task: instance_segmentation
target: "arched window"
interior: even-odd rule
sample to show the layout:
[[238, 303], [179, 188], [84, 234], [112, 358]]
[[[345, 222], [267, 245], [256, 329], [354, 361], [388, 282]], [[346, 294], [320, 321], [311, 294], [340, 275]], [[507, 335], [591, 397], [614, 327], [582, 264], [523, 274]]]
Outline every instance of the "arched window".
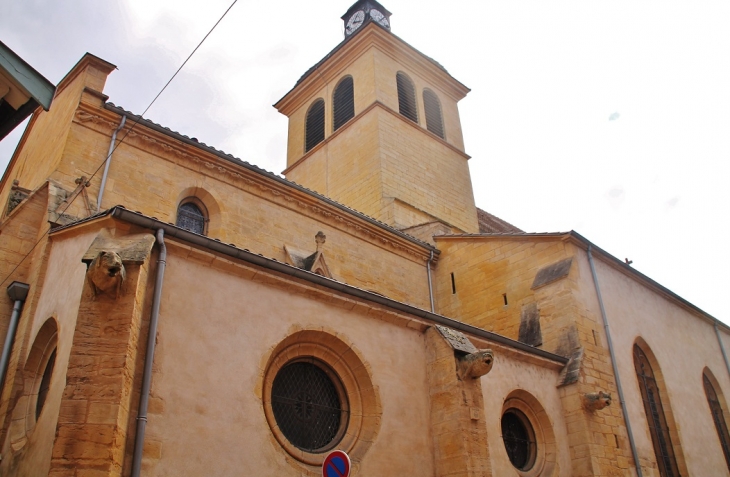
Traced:
[[703, 375], [703, 382], [706, 395], [713, 419], [728, 468], [730, 468], [730, 436], [721, 403], [718, 395], [713, 385], [706, 372]]
[[354, 91], [353, 80], [351, 76], [347, 76], [339, 82], [335, 89], [333, 97], [333, 106], [334, 130], [338, 129], [348, 121], [354, 117]]
[[177, 215], [176, 225], [191, 232], [202, 235], [205, 235], [205, 228], [207, 220], [202, 204], [199, 204], [191, 198], [183, 201], [178, 208]]
[[442, 112], [440, 102], [438, 98], [434, 92], [426, 88], [423, 92], [423, 97], [426, 120], [426, 125], [428, 130], [443, 139], [444, 137], [444, 132]]
[[310, 107], [306, 116], [306, 141], [305, 152], [307, 152], [325, 139], [325, 103], [323, 99], [317, 99]]
[[50, 388], [50, 384], [56, 357], [56, 349], [54, 348], [46, 364], [42, 375], [37, 397], [35, 413], [36, 421], [39, 417], [44, 406]]
[[657, 461], [659, 472], [662, 477], [676, 477], [680, 476], [667, 422], [658, 384], [649, 360], [643, 350], [635, 343], [633, 350], [634, 363], [653, 445]]
[[418, 123], [415, 88], [412, 81], [402, 72], [398, 72], [396, 76], [398, 98], [399, 104], [399, 113], [414, 122]]

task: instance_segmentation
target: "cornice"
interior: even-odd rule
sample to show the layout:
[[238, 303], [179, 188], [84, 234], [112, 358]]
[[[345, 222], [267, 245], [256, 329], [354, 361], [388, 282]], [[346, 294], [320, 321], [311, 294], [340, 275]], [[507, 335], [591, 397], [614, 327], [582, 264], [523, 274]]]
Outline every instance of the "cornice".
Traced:
[[[193, 148], [179, 140], [137, 124], [132, 130], [134, 123], [130, 121], [118, 135], [129, 145], [153, 153], [164, 159], [172, 157], [196, 171], [205, 171], [221, 180], [239, 188], [243, 185], [247, 191], [293, 210], [297, 210], [318, 220], [324, 219], [332, 225], [349, 233], [377, 244], [386, 249], [406, 256], [415, 261], [424, 263], [428, 261], [431, 249], [425, 244], [421, 246], [358, 217], [355, 212], [351, 215], [311, 194], [295, 189], [293, 184], [289, 186], [250, 169], [232, 164], [230, 159], [225, 159], [209, 152]], [[115, 113], [107, 110], [92, 110], [89, 106], [82, 104], [75, 114], [74, 121], [87, 127], [96, 126], [104, 133], [117, 128], [119, 121]], [[437, 253], [433, 261], [437, 261]]]
[[371, 48], [375, 48], [388, 55], [393, 59], [403, 63], [403, 67], [412, 71], [427, 82], [457, 102], [465, 96], [471, 90], [451, 76], [443, 69], [438, 66], [429, 58], [396, 36], [373, 23], [369, 23], [365, 28], [336, 48], [331, 57], [327, 58], [307, 77], [299, 83], [273, 106], [282, 114], [289, 116], [308, 101], [327, 84], [337, 79], [344, 69]]
[[308, 158], [313, 155], [353, 125], [359, 119], [363, 117], [368, 113], [376, 108], [379, 108], [387, 112], [410, 127], [414, 128], [440, 143], [467, 160], [472, 158], [463, 151], [457, 148], [443, 139], [417, 124], [409, 120], [380, 101], [376, 101], [354, 117], [323, 141], [309, 151], [290, 166], [289, 166], [281, 173], [285, 175], [293, 170]]

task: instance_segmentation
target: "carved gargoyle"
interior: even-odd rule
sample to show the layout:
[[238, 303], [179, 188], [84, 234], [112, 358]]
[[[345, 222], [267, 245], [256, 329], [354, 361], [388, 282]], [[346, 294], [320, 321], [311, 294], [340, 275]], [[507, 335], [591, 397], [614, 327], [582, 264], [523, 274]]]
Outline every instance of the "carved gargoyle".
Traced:
[[584, 394], [583, 399], [583, 407], [588, 411], [592, 412], [604, 409], [611, 404], [612, 397], [610, 393], [600, 391], [595, 393], [588, 393]]
[[103, 250], [98, 253], [89, 266], [87, 272], [87, 277], [90, 283], [95, 297], [100, 293], [115, 290], [115, 298], [119, 298], [122, 290], [122, 286], [126, 276], [126, 272], [121, 257], [117, 252]]
[[481, 350], [458, 358], [457, 371], [459, 379], [463, 380], [468, 379], [476, 379], [489, 373], [492, 368], [494, 361], [493, 351], [489, 350]]

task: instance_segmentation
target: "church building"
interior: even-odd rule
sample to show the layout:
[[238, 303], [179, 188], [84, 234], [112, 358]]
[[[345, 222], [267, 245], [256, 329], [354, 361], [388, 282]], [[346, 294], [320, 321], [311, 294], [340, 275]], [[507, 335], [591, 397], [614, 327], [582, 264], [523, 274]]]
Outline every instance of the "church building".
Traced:
[[[471, 159], [464, 147], [458, 104], [470, 91], [437, 62], [391, 32], [390, 12], [376, 0], [359, 0], [343, 14], [344, 38], [273, 106], [288, 119], [287, 159], [283, 177], [128, 111], [104, 94], [105, 82], [116, 66], [87, 52], [56, 87], [51, 108], [38, 105], [0, 182], [0, 275], [7, 290], [0, 298], [0, 476], [104, 477], [121, 476], [322, 476], [324, 460], [333, 449], [347, 452], [352, 476], [485, 477], [633, 476], [644, 477], [730, 476], [728, 413], [730, 328], [576, 232], [529, 233], [476, 207], [468, 164]], [[344, 469], [331, 467], [329, 475], [344, 475]]]

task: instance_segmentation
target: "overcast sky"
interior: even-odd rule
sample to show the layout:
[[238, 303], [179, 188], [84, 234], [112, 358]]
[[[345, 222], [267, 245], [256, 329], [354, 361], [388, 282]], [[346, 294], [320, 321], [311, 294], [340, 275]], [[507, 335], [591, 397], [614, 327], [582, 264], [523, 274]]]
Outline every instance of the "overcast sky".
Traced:
[[[477, 205], [529, 232], [575, 230], [620, 259], [630, 258], [634, 267], [721, 320], [730, 322], [724, 303], [730, 292], [730, 165], [730, 1], [584, 1], [463, 0], [441, 1], [383, 0], [390, 12], [393, 32], [439, 63], [473, 91], [459, 104]], [[146, 116], [155, 121], [278, 174], [285, 167], [286, 119], [270, 107], [292, 87], [299, 76], [343, 40], [342, 15], [353, 1], [240, 0]], [[65, 0], [3, 1], [0, 38], [54, 84], [59, 81], [87, 50], [119, 67], [109, 78], [105, 92], [113, 103], [140, 114], [180, 64], [230, 4], [231, 0]], [[22, 127], [0, 143], [0, 167], [4, 168], [18, 141]]]

